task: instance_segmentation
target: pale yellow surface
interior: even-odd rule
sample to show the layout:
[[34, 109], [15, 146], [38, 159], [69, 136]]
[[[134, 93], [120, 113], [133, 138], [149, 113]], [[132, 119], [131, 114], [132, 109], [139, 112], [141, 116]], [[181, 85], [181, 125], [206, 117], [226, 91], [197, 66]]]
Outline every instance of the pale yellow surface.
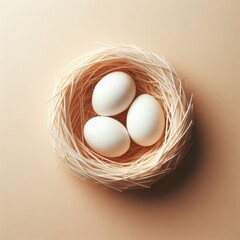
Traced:
[[[0, 5], [0, 240], [61, 240], [90, 239], [153, 240], [157, 239], [172, 240], [240, 240], [240, 95], [240, 4], [239, 0], [211, 1], [139, 1], [90, 0], [28, 1], [24, 0], [6, 1], [1, 0]], [[148, 191], [138, 191], [122, 193], [102, 189], [98, 186], [81, 181], [69, 173], [66, 167], [57, 160], [52, 150], [47, 131], [47, 102], [54, 86], [54, 76], [76, 56], [99, 46], [92, 41], [124, 43], [133, 43], [165, 56], [187, 82], [189, 92], [193, 92], [196, 123], [195, 145], [187, 164]]]

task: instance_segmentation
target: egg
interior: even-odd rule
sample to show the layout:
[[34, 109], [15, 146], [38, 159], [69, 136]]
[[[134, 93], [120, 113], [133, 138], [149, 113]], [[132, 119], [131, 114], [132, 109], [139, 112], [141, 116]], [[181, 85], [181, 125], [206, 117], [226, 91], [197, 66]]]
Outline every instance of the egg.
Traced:
[[113, 116], [118, 114], [122, 112], [127, 109], [133, 100], [135, 96], [136, 92], [136, 87], [134, 81], [131, 76], [124, 72], [118, 71], [107, 74], [103, 77], [96, 85], [93, 91], [92, 100], [92, 105], [94, 110], [98, 115], [107, 116]]
[[128, 133], [125, 127], [118, 121], [112, 118], [103, 116], [98, 116], [92, 118], [85, 123], [84, 128], [84, 137], [89, 146], [96, 152], [101, 155], [107, 157], [117, 157], [123, 155], [129, 149], [130, 143], [130, 138]]
[[163, 134], [165, 126], [165, 118], [163, 110], [161, 106], [157, 100], [152, 96], [148, 94], [142, 94], [136, 98], [130, 107], [128, 111], [127, 118], [127, 127], [129, 134], [133, 141], [142, 146], [149, 146], [155, 143], [160, 139]]

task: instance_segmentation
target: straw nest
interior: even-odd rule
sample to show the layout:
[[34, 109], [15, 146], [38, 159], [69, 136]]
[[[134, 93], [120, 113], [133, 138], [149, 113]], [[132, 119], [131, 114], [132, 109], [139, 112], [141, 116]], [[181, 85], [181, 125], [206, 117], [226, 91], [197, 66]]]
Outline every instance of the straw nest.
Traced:
[[[128, 46], [107, 44], [98, 49], [81, 56], [65, 68], [65, 70], [58, 76], [53, 95], [49, 102], [49, 130], [56, 153], [65, 161], [68, 166], [76, 175], [81, 177], [121, 191], [128, 189], [149, 187], [155, 182], [174, 169], [182, 159], [188, 149], [191, 137], [192, 115], [192, 97], [187, 98], [183, 88], [182, 82], [172, 67], [164, 59], [149, 51], [139, 48], [134, 45]], [[129, 151], [122, 156], [114, 158], [107, 158], [100, 155], [93, 151], [86, 143], [83, 136], [83, 129], [85, 122], [97, 114], [92, 109], [91, 99], [93, 90], [96, 83], [105, 75], [114, 71], [122, 71], [128, 73], [135, 81], [137, 92], [136, 96], [146, 92], [158, 100], [165, 112], [165, 129], [164, 136], [156, 143], [149, 147], [142, 147], [132, 142]], [[114, 117], [125, 125], [127, 110]]]

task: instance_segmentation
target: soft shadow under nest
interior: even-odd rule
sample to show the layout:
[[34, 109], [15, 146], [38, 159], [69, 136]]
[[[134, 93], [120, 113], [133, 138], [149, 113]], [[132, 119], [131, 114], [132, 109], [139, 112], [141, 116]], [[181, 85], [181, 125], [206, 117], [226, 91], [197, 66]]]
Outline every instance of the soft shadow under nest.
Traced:
[[[181, 82], [179, 78], [172, 67], [162, 58], [149, 51], [141, 49], [135, 46], [128, 46], [108, 45], [82, 56], [67, 67], [57, 79], [57, 84], [54, 90], [53, 96], [49, 103], [49, 129], [53, 142], [55, 150], [60, 157], [65, 160], [69, 167], [76, 175], [118, 190], [147, 187], [151, 186], [156, 181], [174, 169], [184, 156], [189, 145], [189, 141], [191, 137], [192, 113], [192, 97], [189, 101], [186, 96]], [[164, 136], [155, 144], [149, 147], [142, 147], [136, 144], [132, 141], [130, 148], [123, 156], [115, 158], [106, 158], [96, 153], [88, 147], [83, 136], [83, 129], [85, 122], [97, 114], [92, 109], [91, 99], [93, 90], [97, 82], [105, 75], [114, 71], [122, 71], [128, 73], [134, 79], [137, 90], [136, 96], [147, 92], [158, 100], [165, 112], [166, 123]], [[127, 110], [122, 113], [113, 117], [125, 125]]]

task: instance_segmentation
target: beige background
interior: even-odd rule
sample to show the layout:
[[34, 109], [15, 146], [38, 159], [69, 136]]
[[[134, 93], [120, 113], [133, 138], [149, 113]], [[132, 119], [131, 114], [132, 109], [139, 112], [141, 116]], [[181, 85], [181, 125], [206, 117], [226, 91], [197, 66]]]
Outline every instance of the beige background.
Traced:
[[[239, 125], [240, 113], [239, 109], [240, 101], [240, 0], [188, 1], [149, 1], [80, 0], [42, 1], [23, 0], [7, 1], [1, 0], [0, 5], [0, 239], [33, 240], [114, 239], [163, 240], [235, 240], [240, 239], [240, 129]], [[109, 190], [103, 190], [98, 186], [81, 181], [70, 174], [65, 166], [58, 161], [52, 151], [47, 130], [47, 102], [54, 86], [54, 76], [70, 61], [77, 56], [99, 46], [92, 41], [124, 43], [133, 43], [165, 56], [187, 82], [189, 92], [193, 92], [196, 118], [195, 143], [184, 165], [172, 174], [154, 186], [152, 190], [120, 193]]]

